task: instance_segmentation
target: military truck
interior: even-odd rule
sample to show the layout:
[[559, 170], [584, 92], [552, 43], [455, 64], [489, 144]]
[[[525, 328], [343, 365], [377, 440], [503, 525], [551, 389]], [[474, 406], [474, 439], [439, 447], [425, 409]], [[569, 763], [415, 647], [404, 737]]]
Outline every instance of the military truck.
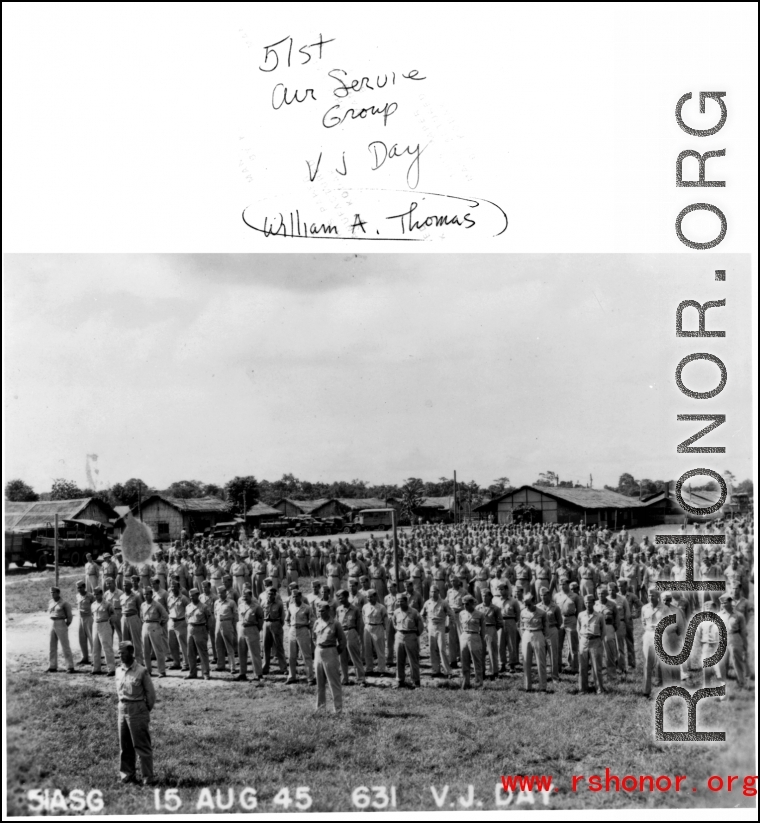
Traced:
[[47, 556], [45, 550], [33, 542], [31, 530], [5, 531], [4, 567], [7, 572], [10, 564], [14, 563], [17, 567], [22, 567], [29, 562], [41, 571], [45, 571], [47, 564]]
[[[59, 563], [75, 566], [82, 566], [87, 554], [91, 553], [94, 559], [107, 552], [113, 553], [114, 540], [112, 526], [97, 521], [81, 519], [64, 519], [59, 523], [58, 534], [58, 543]], [[52, 524], [32, 531], [32, 544], [37, 552], [43, 552], [46, 558], [46, 563], [54, 563], [55, 539], [55, 529]]]

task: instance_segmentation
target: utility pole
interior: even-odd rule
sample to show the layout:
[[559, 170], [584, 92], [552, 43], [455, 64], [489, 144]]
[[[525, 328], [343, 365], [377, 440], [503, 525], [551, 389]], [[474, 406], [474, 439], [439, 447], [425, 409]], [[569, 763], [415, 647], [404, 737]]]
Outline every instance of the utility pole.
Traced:
[[58, 528], [59, 516], [56, 512], [54, 519], [54, 556], [55, 578], [55, 585], [59, 586], [59, 547]]
[[458, 523], [457, 506], [457, 474], [455, 469], [453, 475], [453, 484], [454, 482], [453, 491], [454, 517], [454, 521]]
[[398, 549], [397, 526], [397, 515], [395, 507], [391, 507], [392, 530], [393, 536], [393, 547], [394, 569], [396, 583], [398, 588], [400, 583], [399, 578], [399, 564]]

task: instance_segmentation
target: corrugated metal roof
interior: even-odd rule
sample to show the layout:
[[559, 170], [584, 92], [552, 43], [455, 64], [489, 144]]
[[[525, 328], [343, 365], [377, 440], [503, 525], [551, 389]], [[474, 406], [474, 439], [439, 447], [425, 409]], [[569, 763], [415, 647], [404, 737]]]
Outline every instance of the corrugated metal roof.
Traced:
[[40, 528], [54, 521], [55, 515], [59, 514], [59, 520], [75, 518], [81, 512], [93, 501], [100, 505], [108, 514], [115, 514], [112, 508], [102, 501], [94, 498], [83, 498], [71, 500], [41, 501], [21, 503], [11, 502], [5, 502], [5, 530]]
[[246, 516], [263, 516], [272, 515], [281, 516], [282, 512], [262, 502], [258, 502], [246, 512]]
[[643, 503], [636, 497], [630, 497], [605, 489], [550, 487], [524, 485], [518, 489], [512, 490], [483, 504], [479, 508], [486, 508], [523, 490], [530, 489], [585, 509], [612, 508], [638, 508], [648, 504]]
[[441, 497], [424, 497], [418, 508], [441, 508], [449, 510], [453, 507], [453, 496], [445, 496]]
[[386, 501], [376, 498], [338, 498], [338, 502], [347, 507], [353, 510], [360, 510], [370, 508], [386, 508]]

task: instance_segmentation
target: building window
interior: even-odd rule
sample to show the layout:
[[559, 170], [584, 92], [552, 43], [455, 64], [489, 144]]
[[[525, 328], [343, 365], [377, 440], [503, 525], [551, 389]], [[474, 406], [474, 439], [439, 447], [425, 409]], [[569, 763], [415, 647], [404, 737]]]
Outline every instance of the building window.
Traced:
[[170, 530], [169, 528], [169, 524], [165, 522], [158, 522], [157, 526], [157, 530], [159, 539], [163, 537], [168, 539]]

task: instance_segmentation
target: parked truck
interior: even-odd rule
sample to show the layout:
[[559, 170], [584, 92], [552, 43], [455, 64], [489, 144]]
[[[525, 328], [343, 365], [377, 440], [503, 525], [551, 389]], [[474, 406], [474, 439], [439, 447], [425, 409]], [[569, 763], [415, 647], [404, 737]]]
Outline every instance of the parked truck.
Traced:
[[39, 571], [44, 571], [47, 564], [47, 556], [45, 550], [32, 540], [32, 531], [28, 530], [5, 531], [4, 567], [7, 572], [10, 564], [14, 563], [17, 567], [22, 567], [28, 563], [33, 564]]

